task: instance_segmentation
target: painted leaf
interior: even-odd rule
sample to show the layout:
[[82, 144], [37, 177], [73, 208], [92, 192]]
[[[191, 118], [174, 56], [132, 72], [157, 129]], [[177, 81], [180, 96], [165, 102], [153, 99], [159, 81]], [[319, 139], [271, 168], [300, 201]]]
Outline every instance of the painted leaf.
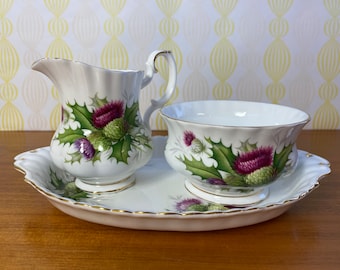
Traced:
[[65, 124], [66, 123], [69, 121], [70, 117], [70, 113], [66, 110], [63, 108], [62, 109], [62, 120]]
[[137, 113], [139, 109], [139, 104], [137, 103], [132, 103], [134, 104], [130, 107], [126, 107], [125, 111], [124, 118], [128, 123], [131, 126], [138, 126], [137, 119]]
[[62, 179], [58, 178], [58, 177], [54, 171], [50, 169], [50, 173], [51, 183], [57, 190], [64, 191], [63, 195], [62, 196], [70, 198], [76, 200], [78, 200], [82, 198], [87, 198], [88, 196], [87, 192], [84, 191], [75, 186], [75, 182], [70, 182], [65, 184]]
[[131, 136], [125, 136], [125, 137], [116, 143], [117, 144], [112, 145], [112, 152], [110, 156], [110, 158], [116, 158], [117, 160], [117, 162], [123, 162], [127, 164], [128, 162], [127, 160], [129, 156], [129, 153], [128, 153], [131, 149], [131, 140], [132, 142]]
[[241, 142], [241, 145], [239, 149], [242, 152], [249, 152], [253, 150], [257, 149], [257, 144], [255, 143], [253, 144], [249, 143], [249, 139], [248, 138], [245, 142]]
[[50, 176], [51, 184], [58, 190], [59, 190], [63, 189], [65, 185], [62, 180], [63, 179], [58, 178], [57, 174], [51, 169], [50, 170]]
[[87, 192], [80, 189], [75, 185], [75, 182], [70, 182], [65, 185], [64, 192], [63, 196], [66, 197], [73, 199], [77, 201], [81, 199], [82, 198], [87, 198], [88, 196]]
[[195, 159], [193, 156], [191, 160], [185, 157], [184, 157], [182, 161], [186, 166], [186, 169], [190, 171], [193, 175], [200, 176], [202, 179], [217, 178], [221, 179], [222, 178], [220, 174], [216, 168], [212, 166], [210, 167], [208, 167], [203, 164], [201, 160]]
[[89, 112], [86, 106], [81, 106], [76, 103], [74, 105], [70, 105], [69, 103], [69, 106], [72, 110], [75, 117], [75, 120], [80, 123], [80, 125], [81, 129], [85, 129], [92, 130], [92, 131], [96, 130], [94, 126], [92, 124], [92, 116], [91, 112]]
[[100, 99], [99, 97], [98, 99], [97, 92], [96, 94], [92, 99], [92, 104], [90, 104], [96, 108], [99, 108], [107, 104], [108, 102], [106, 98]]
[[66, 129], [65, 130], [63, 133], [58, 133], [57, 139], [58, 139], [60, 143], [65, 144], [70, 143], [70, 144], [74, 143], [77, 139], [84, 138], [84, 136], [82, 130], [78, 129], [74, 130], [70, 128]]
[[280, 153], [276, 153], [274, 154], [273, 165], [276, 169], [279, 174], [284, 168], [288, 160], [289, 154], [292, 152], [293, 144], [291, 144], [287, 146], [283, 148], [283, 149]]
[[71, 156], [71, 160], [66, 161], [69, 162], [72, 164], [75, 162], [79, 162], [80, 163], [81, 158], [82, 160], [82, 155], [81, 153], [77, 151], [78, 152], [76, 152], [69, 154]]
[[101, 159], [101, 152], [100, 151], [96, 151], [94, 156], [91, 161], [93, 162], [91, 163], [95, 163], [96, 161], [100, 161]]
[[149, 137], [143, 134], [136, 134], [134, 138], [134, 141], [133, 139], [135, 146], [137, 143], [137, 146], [136, 147], [140, 145], [144, 146], [148, 148], [152, 149], [152, 146], [150, 145], [150, 141]]
[[237, 157], [233, 154], [231, 146], [227, 147], [221, 143], [221, 141], [217, 143], [213, 142], [211, 139], [207, 138], [205, 139], [212, 145], [212, 149], [211, 149], [213, 153], [212, 158], [216, 160], [218, 164], [217, 168], [222, 171], [224, 171], [234, 175], [237, 175], [233, 169], [232, 165]]
[[112, 144], [112, 141], [104, 135], [101, 131], [96, 131], [98, 132], [92, 132], [87, 138], [96, 150], [104, 151], [109, 150]]
[[225, 180], [228, 185], [235, 186], [246, 186], [246, 184], [244, 178], [244, 177], [237, 175], [228, 175], [225, 179]]

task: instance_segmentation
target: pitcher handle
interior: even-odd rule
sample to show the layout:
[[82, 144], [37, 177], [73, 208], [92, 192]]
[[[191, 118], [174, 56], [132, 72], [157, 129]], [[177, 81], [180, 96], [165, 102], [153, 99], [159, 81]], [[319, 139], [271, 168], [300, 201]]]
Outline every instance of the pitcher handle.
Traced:
[[146, 63], [146, 69], [144, 73], [145, 74], [142, 83], [142, 88], [143, 88], [150, 83], [153, 77], [154, 73], [157, 73], [157, 70], [155, 66], [155, 60], [160, 56], [164, 56], [169, 66], [169, 73], [168, 82], [165, 93], [157, 100], [153, 99], [151, 100], [151, 104], [145, 112], [143, 117], [143, 121], [147, 128], [150, 128], [150, 119], [151, 115], [155, 110], [160, 108], [166, 104], [170, 99], [176, 87], [177, 73], [177, 69], [175, 59], [170, 51], [163, 50], [159, 50], [153, 52], [150, 54]]

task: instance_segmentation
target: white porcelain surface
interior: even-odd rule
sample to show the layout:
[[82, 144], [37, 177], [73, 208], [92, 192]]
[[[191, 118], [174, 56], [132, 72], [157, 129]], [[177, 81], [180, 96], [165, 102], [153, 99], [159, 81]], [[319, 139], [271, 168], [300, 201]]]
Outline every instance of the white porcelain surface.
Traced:
[[258, 193], [260, 188], [273, 182], [282, 174], [288, 174], [294, 171], [298, 155], [295, 143], [298, 136], [303, 127], [309, 120], [309, 115], [300, 110], [284, 106], [266, 103], [223, 100], [205, 100], [172, 104], [161, 109], [161, 114], [168, 127], [168, 139], [165, 152], [165, 158], [172, 168], [190, 179], [193, 185], [210, 193], [223, 196], [241, 196], [245, 193]]
[[[296, 171], [289, 176], [281, 178], [269, 186], [270, 193], [267, 198], [255, 205], [236, 208], [213, 204], [198, 198], [186, 190], [184, 186], [185, 178], [170, 168], [164, 158], [163, 154], [166, 137], [152, 137], [155, 148], [153, 157], [147, 165], [136, 172], [136, 184], [127, 190], [117, 193], [104, 193], [98, 194], [83, 192], [73, 194], [78, 200], [65, 196], [65, 188], [58, 189], [54, 186], [60, 184], [59, 179], [64, 184], [74, 180], [66, 173], [56, 168], [51, 160], [48, 147], [36, 149], [15, 156], [14, 166], [25, 174], [25, 181], [31, 185], [44, 196], [56, 207], [67, 214], [91, 222], [113, 226], [135, 229], [175, 231], [204, 231], [224, 229], [249, 225], [259, 223], [277, 217], [286, 211], [294, 204], [314, 190], [319, 184], [319, 179], [330, 172], [329, 162], [321, 157], [299, 150], [299, 160]], [[186, 207], [194, 205], [197, 211], [188, 211]], [[85, 194], [88, 198], [82, 198]]]
[[262, 127], [283, 126], [295, 124], [301, 122], [305, 122], [309, 118], [308, 114], [298, 109], [290, 107], [275, 104], [245, 101], [231, 100], [205, 100], [203, 101], [195, 101], [176, 103], [162, 108], [162, 113], [173, 119], [177, 119], [182, 121], [200, 124], [213, 125], [229, 127]]

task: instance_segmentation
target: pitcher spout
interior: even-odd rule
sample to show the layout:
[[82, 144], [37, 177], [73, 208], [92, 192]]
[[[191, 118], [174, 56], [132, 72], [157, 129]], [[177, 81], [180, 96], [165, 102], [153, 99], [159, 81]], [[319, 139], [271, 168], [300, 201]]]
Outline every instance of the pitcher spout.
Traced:
[[71, 73], [72, 69], [71, 65], [72, 61], [63, 59], [53, 58], [43, 58], [34, 62], [31, 67], [32, 69], [41, 73], [48, 77], [55, 87], [59, 90], [63, 89], [63, 82], [67, 81], [68, 79], [67, 77], [71, 76], [72, 72]]

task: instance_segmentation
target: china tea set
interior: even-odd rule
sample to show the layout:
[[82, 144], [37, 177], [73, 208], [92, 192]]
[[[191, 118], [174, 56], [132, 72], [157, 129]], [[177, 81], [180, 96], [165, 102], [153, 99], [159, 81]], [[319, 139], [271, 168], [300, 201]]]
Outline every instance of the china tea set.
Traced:
[[[152, 137], [149, 121], [152, 113], [158, 109], [168, 128], [168, 136], [164, 151], [165, 159], [171, 168], [186, 179], [183, 184], [188, 191], [198, 197], [211, 202], [229, 205], [249, 205], [258, 203], [268, 196], [271, 183], [294, 172], [298, 162], [298, 152], [295, 143], [300, 132], [309, 120], [309, 115], [301, 110], [280, 105], [256, 102], [221, 100], [194, 101], [168, 104], [176, 86], [176, 63], [170, 51], [153, 51], [147, 59], [145, 71], [131, 70], [109, 70], [70, 60], [44, 58], [33, 63], [32, 69], [41, 72], [49, 78], [58, 90], [62, 107], [62, 121], [54, 134], [49, 148], [52, 161], [59, 168], [75, 178], [75, 183], [78, 188], [87, 192], [101, 193], [106, 192], [124, 192], [137, 181], [135, 172], [147, 164], [151, 158], [153, 152]], [[149, 84], [157, 70], [155, 62], [160, 57], [164, 57], [168, 65], [168, 80], [166, 89], [162, 97], [152, 101], [142, 117], [139, 108], [139, 99], [140, 91]]]

